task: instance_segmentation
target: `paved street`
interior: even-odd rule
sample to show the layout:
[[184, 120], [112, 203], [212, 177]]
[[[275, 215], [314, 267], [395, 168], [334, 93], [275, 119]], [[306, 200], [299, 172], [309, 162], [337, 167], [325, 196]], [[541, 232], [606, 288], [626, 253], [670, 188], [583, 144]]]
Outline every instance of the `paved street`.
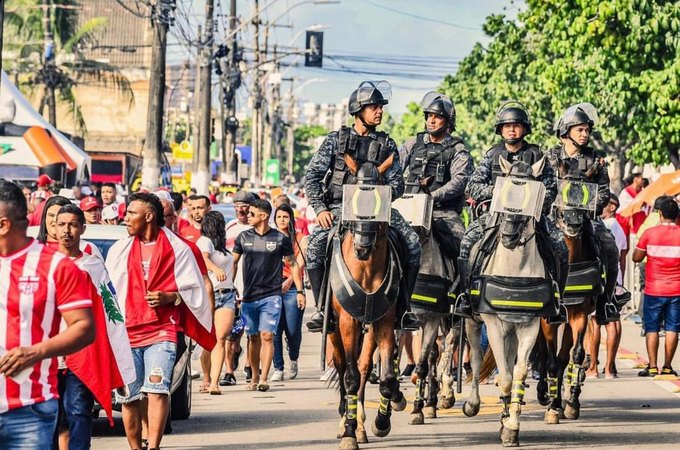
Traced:
[[[339, 441], [335, 439], [338, 421], [336, 392], [327, 388], [319, 379], [321, 373], [318, 369], [319, 335], [304, 334], [300, 363], [300, 374], [297, 380], [274, 383], [268, 393], [245, 392], [242, 373], [238, 372], [239, 385], [225, 389], [222, 396], [198, 395], [199, 380], [194, 381], [193, 411], [190, 420], [173, 422], [174, 432], [163, 439], [164, 449], [337, 449]], [[620, 378], [615, 380], [598, 379], [586, 381], [582, 398], [581, 418], [577, 421], [564, 421], [559, 425], [548, 426], [543, 423], [543, 409], [535, 400], [535, 382], [530, 379], [520, 436], [521, 447], [531, 448], [678, 448], [680, 430], [677, 425], [680, 414], [680, 382], [645, 379], [636, 376], [639, 357], [645, 358], [644, 340], [639, 333], [639, 327], [630, 321], [624, 321], [622, 351], [617, 362]], [[438, 419], [427, 420], [427, 425], [417, 426], [407, 425], [412, 402], [404, 412], [393, 414], [392, 434], [382, 440], [369, 435], [370, 443], [361, 446], [366, 449], [409, 448], [498, 448], [499, 410], [498, 392], [494, 385], [486, 385], [481, 387], [484, 405], [476, 418], [463, 417], [460, 407], [463, 403], [459, 399], [453, 409], [446, 411], [440, 410]], [[110, 429], [104, 420], [97, 421], [93, 449], [102, 450], [127, 448], [121, 422], [118, 415], [115, 429]], [[368, 385], [367, 430], [376, 413], [377, 387]], [[412, 401], [414, 388], [410, 383], [401, 385], [408, 399]], [[680, 358], [676, 357], [675, 366], [680, 368]]]

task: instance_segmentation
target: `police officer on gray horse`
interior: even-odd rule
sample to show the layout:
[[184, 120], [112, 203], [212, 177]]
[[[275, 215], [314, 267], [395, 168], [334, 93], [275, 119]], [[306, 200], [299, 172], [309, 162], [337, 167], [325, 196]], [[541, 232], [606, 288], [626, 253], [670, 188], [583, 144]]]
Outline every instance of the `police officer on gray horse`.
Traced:
[[599, 243], [599, 254], [606, 271], [606, 280], [604, 292], [598, 299], [596, 306], [596, 316], [598, 323], [602, 324], [618, 319], [618, 312], [613, 297], [618, 271], [618, 251], [614, 238], [602, 221], [600, 217], [604, 208], [608, 205], [610, 196], [610, 181], [607, 170], [604, 155], [588, 145], [589, 139], [597, 119], [597, 113], [594, 107], [587, 102], [572, 106], [559, 118], [554, 127], [556, 135], [561, 141], [561, 145], [554, 147], [547, 152], [548, 161], [555, 172], [559, 173], [561, 167], [570, 174], [578, 176], [580, 180], [598, 184], [596, 209], [595, 214], [591, 219], [593, 236]]
[[407, 182], [406, 193], [429, 193], [434, 203], [433, 210], [433, 221], [440, 219], [449, 228], [449, 232], [459, 240], [463, 238], [464, 228], [460, 215], [465, 204], [465, 190], [468, 180], [474, 169], [473, 161], [468, 150], [460, 137], [450, 134], [455, 130], [456, 114], [453, 103], [447, 96], [434, 91], [426, 94], [421, 102], [425, 120], [425, 131], [417, 134], [415, 138], [406, 142], [400, 151], [400, 156]]
[[[501, 157], [512, 163], [520, 159], [531, 166], [545, 156], [538, 146], [527, 142], [525, 138], [532, 132], [532, 126], [529, 115], [523, 105], [515, 101], [507, 101], [497, 110], [495, 121], [495, 133], [501, 137], [502, 141], [493, 146], [486, 154], [470, 179], [467, 188], [467, 192], [477, 205], [491, 199], [496, 178], [503, 175], [499, 162]], [[547, 217], [550, 213], [557, 194], [557, 187], [555, 174], [550, 164], [545, 164], [542, 174], [536, 179], [545, 185], [545, 196], [540, 224], [553, 249], [547, 249], [539, 245], [543, 258], [559, 285], [560, 293], [563, 292], [568, 274], [568, 250], [564, 241], [562, 232]], [[483, 237], [488, 214], [481, 213], [471, 224], [465, 233], [461, 246], [459, 268], [463, 282], [468, 278], [468, 260], [472, 246]], [[469, 317], [473, 311], [466, 296], [461, 296], [456, 309], [457, 314]], [[566, 318], [562, 316], [553, 320], [563, 320]]]
[[[394, 155], [394, 162], [384, 175], [385, 183], [391, 186], [392, 200], [401, 197], [404, 191], [404, 182], [396, 143], [385, 133], [375, 129], [382, 122], [383, 106], [388, 104], [390, 88], [386, 81], [377, 82], [364, 81], [351, 94], [349, 100], [349, 112], [355, 120], [352, 127], [343, 126], [340, 130], [329, 134], [310, 161], [305, 178], [305, 188], [309, 203], [317, 215], [317, 224], [309, 240], [307, 262], [307, 271], [318, 311], [307, 324], [309, 331], [322, 332], [324, 320], [323, 312], [325, 295], [321, 293], [326, 269], [328, 236], [332, 227], [338, 224], [341, 215], [342, 197], [342, 185], [353, 184], [354, 180], [344, 162], [344, 154], [348, 154], [360, 164], [371, 161], [378, 165]], [[398, 212], [392, 209], [390, 226], [400, 234], [408, 251], [407, 259], [403, 265], [408, 295], [400, 295], [397, 305], [398, 326], [407, 330], [417, 330], [420, 325], [416, 316], [410, 312], [408, 301], [418, 274], [421, 251], [418, 236]], [[334, 326], [329, 320], [329, 327]]]

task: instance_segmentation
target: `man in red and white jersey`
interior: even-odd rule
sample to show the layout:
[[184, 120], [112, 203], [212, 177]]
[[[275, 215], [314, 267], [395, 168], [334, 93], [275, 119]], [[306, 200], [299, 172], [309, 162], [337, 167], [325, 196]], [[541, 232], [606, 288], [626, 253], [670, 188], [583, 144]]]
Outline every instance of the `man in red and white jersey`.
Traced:
[[[649, 363], [645, 369], [638, 373], [639, 376], [654, 376], [658, 374], [677, 375], [671, 365], [677, 347], [680, 328], [680, 228], [676, 223], [679, 213], [678, 205], [673, 198], [669, 197], [659, 203], [660, 224], [645, 231], [637, 244], [632, 258], [634, 262], [641, 262], [646, 256], [647, 260], [645, 269], [646, 279], [643, 310], [644, 314], [644, 327]], [[660, 373], [657, 367], [657, 355], [659, 343], [659, 332], [662, 321], [664, 322], [665, 338], [665, 362]]]
[[[92, 303], [85, 276], [67, 257], [48, 248], [25, 235], [28, 223], [26, 200], [20, 188], [12, 183], [0, 179], [0, 323], [4, 324], [0, 332], [0, 441], [5, 449], [27, 448], [40, 449], [52, 440], [55, 428], [58, 408], [57, 399], [57, 356], [70, 354], [88, 345], [93, 341], [95, 333], [91, 309]], [[66, 324], [66, 330], [59, 332], [62, 317]]]

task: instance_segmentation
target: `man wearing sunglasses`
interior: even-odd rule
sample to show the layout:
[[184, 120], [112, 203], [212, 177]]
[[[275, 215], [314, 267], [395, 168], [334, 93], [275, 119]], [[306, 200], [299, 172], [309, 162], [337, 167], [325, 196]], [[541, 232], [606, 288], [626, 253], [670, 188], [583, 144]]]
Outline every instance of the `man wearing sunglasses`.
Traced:
[[253, 227], [241, 233], [237, 238], [232, 252], [234, 257], [234, 279], [239, 268], [238, 263], [243, 256], [242, 266], [244, 286], [242, 296], [242, 313], [246, 320], [246, 332], [250, 338], [248, 351], [252, 372], [252, 381], [245, 389], [250, 390], [268, 391], [269, 386], [266, 382], [274, 354], [273, 337], [278, 328], [282, 302], [281, 278], [284, 257], [290, 265], [299, 303], [305, 305], [305, 295], [299, 268], [295, 259], [292, 244], [289, 237], [269, 226], [269, 217], [272, 211], [270, 203], [266, 200], [256, 199], [251, 202], [248, 214], [248, 223]]

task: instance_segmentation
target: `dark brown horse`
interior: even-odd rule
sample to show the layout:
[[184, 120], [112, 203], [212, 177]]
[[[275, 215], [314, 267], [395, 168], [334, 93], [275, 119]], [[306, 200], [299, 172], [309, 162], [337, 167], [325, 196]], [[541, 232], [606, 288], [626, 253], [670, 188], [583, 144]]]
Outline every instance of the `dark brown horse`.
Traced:
[[[584, 362], [585, 356], [584, 340], [586, 334], [589, 315], [594, 311], [597, 297], [602, 292], [603, 284], [599, 262], [592, 238], [592, 227], [587, 211], [583, 209], [564, 207], [557, 212], [557, 224], [562, 229], [569, 254], [569, 263], [570, 271], [563, 299], [567, 308], [568, 320], [563, 333], [561, 347], [558, 348], [558, 335], [561, 324], [549, 324], [544, 318], [541, 325], [543, 339], [539, 339], [542, 349], [544, 362], [539, 370], [541, 377], [537, 387], [537, 393], [540, 403], [549, 407], [545, 414], [545, 423], [550, 424], [558, 424], [560, 417], [576, 420], [580, 414], [580, 403], [579, 398], [585, 374]], [[566, 382], [569, 387], [569, 396], [563, 407], [562, 389], [566, 368]], [[564, 168], [560, 167], [560, 178], [568, 180], [569, 176]]]
[[[358, 450], [358, 443], [368, 442], [364, 426], [365, 414], [363, 405], [366, 382], [371, 368], [373, 354], [377, 347], [380, 357], [380, 404], [377, 417], [372, 427], [373, 433], [379, 437], [387, 436], [391, 429], [390, 417], [392, 408], [398, 411], [405, 409], [406, 401], [400, 391], [393, 357], [396, 346], [394, 328], [396, 309], [396, 290], [389, 285], [398, 286], [401, 277], [397, 261], [388, 239], [388, 223], [358, 221], [352, 222], [349, 230], [335, 239], [339, 239], [340, 252], [334, 251], [331, 272], [341, 266], [346, 269], [344, 282], [354, 286], [354, 291], [361, 289], [359, 297], [353, 296], [351, 301], [360, 298], [364, 300], [366, 320], [370, 320], [368, 309], [384, 307], [384, 311], [376, 321], [367, 322], [356, 318], [357, 314], [349, 311], [347, 300], [342, 301], [334, 288], [332, 294], [332, 308], [336, 319], [337, 331], [330, 336], [334, 349], [333, 359], [339, 378], [341, 429], [339, 434], [341, 450]], [[379, 183], [384, 173], [393, 163], [392, 156], [378, 166], [368, 162], [361, 165], [345, 154], [345, 162], [351, 174], [355, 176], [358, 184], [374, 185]], [[371, 304], [374, 294], [376, 303]]]

